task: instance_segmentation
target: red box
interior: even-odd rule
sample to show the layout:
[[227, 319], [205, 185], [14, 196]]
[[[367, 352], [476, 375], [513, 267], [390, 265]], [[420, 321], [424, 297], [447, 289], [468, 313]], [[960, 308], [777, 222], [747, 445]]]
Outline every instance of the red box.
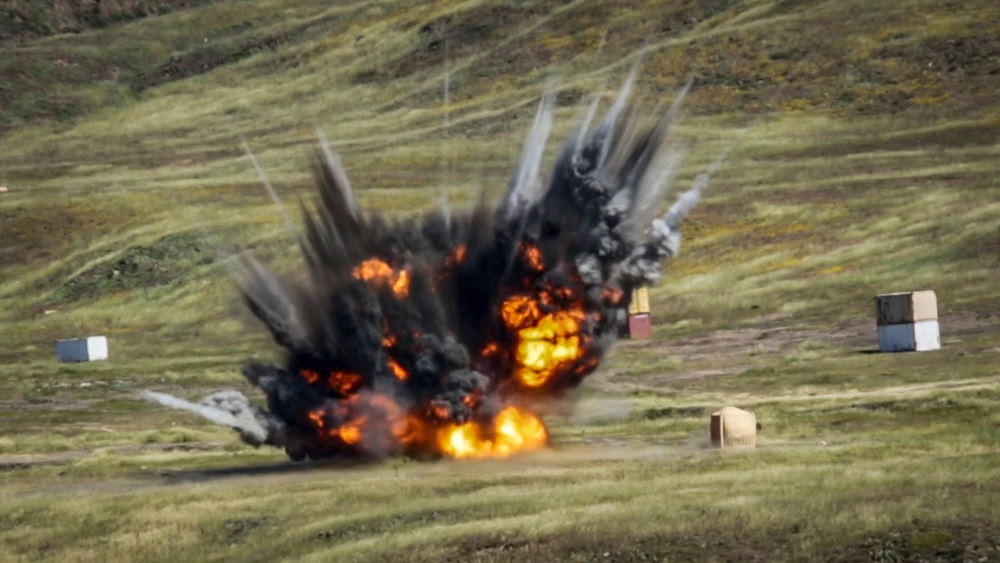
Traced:
[[651, 314], [636, 314], [634, 315], [629, 315], [628, 323], [629, 331], [629, 337], [635, 339], [645, 339], [650, 337], [652, 329]]

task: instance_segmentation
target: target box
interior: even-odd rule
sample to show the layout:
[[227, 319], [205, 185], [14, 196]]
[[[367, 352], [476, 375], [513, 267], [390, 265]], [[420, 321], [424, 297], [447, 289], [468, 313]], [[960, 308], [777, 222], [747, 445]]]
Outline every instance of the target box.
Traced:
[[756, 446], [757, 438], [757, 425], [755, 413], [731, 406], [727, 406], [711, 415], [710, 424], [710, 437], [713, 447], [720, 448], [752, 448]]
[[937, 319], [916, 322], [881, 326], [878, 327], [878, 336], [880, 351], [885, 352], [916, 351], [927, 351], [940, 349], [940, 331]]
[[108, 346], [106, 337], [102, 336], [90, 336], [92, 337], [58, 340], [56, 343], [56, 353], [60, 362], [84, 362], [106, 360], [108, 356]]
[[650, 314], [649, 291], [647, 287], [641, 287], [633, 290], [628, 310], [628, 314], [632, 315]]
[[875, 308], [877, 324], [879, 347], [882, 352], [919, 351], [935, 350], [940, 348], [940, 331], [939, 327], [936, 295], [934, 291], [917, 291], [876, 295]]

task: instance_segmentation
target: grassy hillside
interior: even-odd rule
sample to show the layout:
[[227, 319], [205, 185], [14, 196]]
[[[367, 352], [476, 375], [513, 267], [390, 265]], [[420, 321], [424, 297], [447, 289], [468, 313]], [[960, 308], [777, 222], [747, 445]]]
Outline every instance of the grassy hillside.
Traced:
[[[0, 374], [0, 533], [7, 557], [18, 559], [393, 559], [568, 560], [737, 559], [997, 557], [1000, 375], [997, 371], [1000, 247], [1000, 5], [990, 0], [869, 2], [857, 0], [509, 1], [422, 2], [242, 0], [183, 2], [10, 2], [0, 3], [0, 187]], [[247, 248], [282, 271], [298, 266], [293, 240], [241, 147], [247, 142], [290, 209], [312, 197], [308, 164], [320, 127], [338, 149], [366, 207], [396, 213], [428, 208], [444, 197], [459, 205], [503, 190], [540, 94], [549, 83], [560, 87], [557, 139], [575, 124], [593, 93], [609, 96], [640, 60], [639, 99], [649, 108], [668, 102], [688, 79], [694, 83], [678, 138], [690, 146], [681, 184], [732, 149], [705, 199], [685, 226], [685, 247], [652, 297], [655, 339], [624, 344], [582, 388], [580, 406], [552, 418], [560, 451], [503, 463], [418, 465], [397, 460], [374, 467], [321, 471], [278, 465], [279, 452], [245, 449], [227, 432], [136, 400], [137, 390], [153, 386], [190, 397], [238, 382], [237, 366], [248, 355], [269, 357], [273, 348], [236, 301], [226, 258]], [[945, 350], [929, 354], [876, 355], [871, 300], [876, 293], [932, 288], [938, 292]], [[757, 452], [732, 456], [701, 450], [707, 413], [729, 402], [755, 408], [766, 429]], [[51, 341], [89, 333], [109, 336], [112, 359], [95, 365], [57, 365]]]

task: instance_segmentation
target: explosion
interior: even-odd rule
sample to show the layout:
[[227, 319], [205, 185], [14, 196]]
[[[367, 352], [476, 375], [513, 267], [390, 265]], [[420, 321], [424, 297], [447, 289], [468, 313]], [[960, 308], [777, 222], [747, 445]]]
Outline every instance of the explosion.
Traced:
[[167, 406], [189, 410], [237, 430], [248, 444], [281, 446], [293, 460], [342, 456], [501, 457], [547, 445], [548, 430], [532, 406], [564, 395], [593, 371], [616, 336], [632, 289], [658, 282], [663, 261], [678, 254], [680, 222], [695, 205], [708, 178], [704, 174], [662, 217], [655, 214], [680, 162], [679, 150], [665, 141], [683, 90], [668, 113], [647, 126], [629, 100], [634, 72], [600, 124], [590, 133], [589, 118], [568, 138], [546, 184], [539, 179], [542, 155], [554, 113], [554, 94], [544, 95], [505, 196], [494, 209], [483, 203], [462, 214], [442, 209], [396, 221], [358, 210], [348, 178], [334, 155], [323, 145], [315, 164], [320, 199], [314, 210], [303, 210], [305, 231], [299, 242], [307, 268], [298, 283], [277, 278], [252, 258], [244, 259], [238, 281], [246, 304], [285, 353], [281, 366], [249, 360], [242, 374], [266, 396], [266, 407], [254, 406], [242, 393], [222, 390], [196, 404], [150, 391], [143, 396]]

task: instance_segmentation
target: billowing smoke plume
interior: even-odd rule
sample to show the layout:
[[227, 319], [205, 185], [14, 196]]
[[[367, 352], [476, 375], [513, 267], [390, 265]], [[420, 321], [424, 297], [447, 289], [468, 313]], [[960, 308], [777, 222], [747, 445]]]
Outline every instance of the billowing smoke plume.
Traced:
[[282, 446], [293, 459], [346, 455], [383, 456], [392, 454], [470, 456], [504, 455], [547, 443], [547, 429], [531, 409], [538, 401], [558, 397], [592, 372], [616, 336], [632, 290], [658, 281], [664, 261], [678, 254], [681, 221], [696, 204], [708, 177], [703, 175], [662, 217], [656, 214], [682, 158], [666, 138], [685, 89], [664, 117], [645, 126], [629, 101], [633, 75], [596, 128], [588, 126], [598, 104], [564, 146], [546, 183], [540, 180], [542, 155], [553, 119], [554, 95], [544, 95], [505, 196], [494, 209], [484, 203], [462, 214], [441, 210], [394, 221], [359, 209], [343, 167], [324, 145], [317, 154], [316, 169], [320, 197], [316, 209], [304, 211], [305, 232], [300, 243], [307, 272], [303, 283], [283, 281], [251, 258], [245, 259], [239, 279], [244, 300], [286, 354], [281, 366], [249, 361], [243, 375], [266, 396], [266, 408], [254, 407], [240, 392], [220, 391], [197, 404], [150, 392], [145, 397], [170, 407], [188, 410], [238, 430], [246, 443]]

